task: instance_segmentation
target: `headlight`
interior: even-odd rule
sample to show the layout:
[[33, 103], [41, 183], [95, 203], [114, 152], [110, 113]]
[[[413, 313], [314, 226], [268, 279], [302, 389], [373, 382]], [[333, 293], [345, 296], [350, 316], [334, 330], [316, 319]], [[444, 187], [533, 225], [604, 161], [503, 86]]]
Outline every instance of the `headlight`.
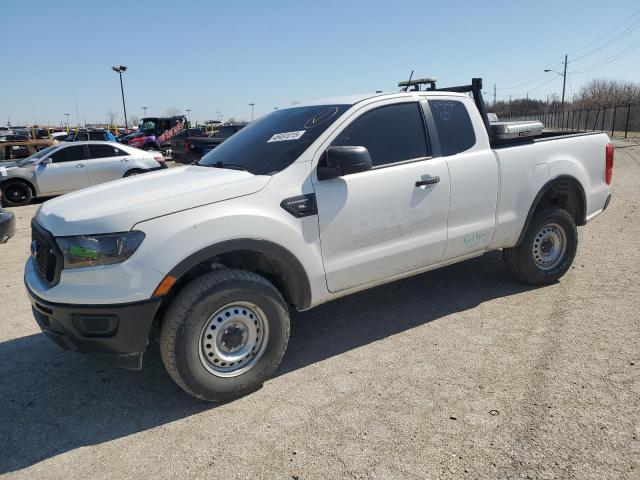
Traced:
[[132, 231], [121, 233], [66, 237], [60, 237], [55, 240], [64, 256], [64, 268], [75, 268], [115, 264], [125, 261], [135, 252], [145, 237], [144, 233], [139, 231]]

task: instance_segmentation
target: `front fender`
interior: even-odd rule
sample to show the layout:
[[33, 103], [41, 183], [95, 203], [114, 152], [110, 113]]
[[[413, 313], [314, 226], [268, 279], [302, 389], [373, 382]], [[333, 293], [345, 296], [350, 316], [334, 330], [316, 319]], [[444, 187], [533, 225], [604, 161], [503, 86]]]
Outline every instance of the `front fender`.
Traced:
[[0, 176], [0, 185], [7, 182], [17, 180], [25, 181], [26, 183], [30, 185], [35, 195], [38, 195], [40, 192], [38, 188], [36, 179], [35, 170], [33, 172], [23, 171], [26, 169], [17, 169], [20, 171], [16, 171], [12, 170], [7, 170], [5, 175]]

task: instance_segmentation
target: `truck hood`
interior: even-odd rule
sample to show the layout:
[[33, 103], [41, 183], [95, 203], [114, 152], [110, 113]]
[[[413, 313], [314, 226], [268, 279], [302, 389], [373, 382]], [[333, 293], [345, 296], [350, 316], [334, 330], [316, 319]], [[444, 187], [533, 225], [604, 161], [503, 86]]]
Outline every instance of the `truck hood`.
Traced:
[[73, 192], [45, 202], [39, 210], [37, 216], [37, 221], [55, 236], [64, 236], [121, 232], [130, 230], [136, 223], [153, 218], [204, 205], [256, 193], [269, 182], [270, 176], [257, 176], [245, 171], [195, 166], [185, 166], [134, 176]]

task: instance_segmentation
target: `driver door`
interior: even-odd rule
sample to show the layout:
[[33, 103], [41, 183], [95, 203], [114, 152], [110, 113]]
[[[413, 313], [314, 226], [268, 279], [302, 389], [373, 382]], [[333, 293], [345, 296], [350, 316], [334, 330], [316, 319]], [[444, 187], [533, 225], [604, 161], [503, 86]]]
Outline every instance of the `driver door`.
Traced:
[[416, 101], [368, 106], [345, 126], [330, 143], [335, 146], [365, 146], [370, 153], [373, 166], [371, 170], [320, 181], [313, 174], [313, 179], [318, 212], [321, 247], [328, 289], [335, 292], [382, 280], [441, 261], [446, 247], [450, 189], [448, 168], [444, 159], [431, 157], [422, 110]]
[[86, 147], [83, 145], [75, 145], [71, 144], [55, 151], [47, 158], [51, 158], [52, 163], [44, 164], [42, 163], [36, 166], [35, 175], [39, 190], [43, 195], [64, 193], [84, 188], [89, 186], [89, 181], [88, 170], [86, 164]]

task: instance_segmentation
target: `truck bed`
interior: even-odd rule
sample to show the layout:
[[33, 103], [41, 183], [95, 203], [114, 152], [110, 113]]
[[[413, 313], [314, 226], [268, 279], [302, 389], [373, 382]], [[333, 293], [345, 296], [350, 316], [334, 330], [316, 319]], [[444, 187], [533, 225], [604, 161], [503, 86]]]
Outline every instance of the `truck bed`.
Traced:
[[[609, 190], [604, 182], [605, 168], [605, 150], [610, 138], [603, 132], [574, 133], [568, 132], [547, 131], [540, 137], [523, 142], [511, 142], [492, 145], [499, 167], [500, 196], [498, 200], [497, 217], [497, 226], [493, 242], [496, 245], [509, 246], [516, 243], [517, 237], [510, 238], [514, 231], [520, 232], [526, 218], [528, 210], [536, 195], [548, 181], [561, 176], [572, 177], [582, 185], [584, 191], [585, 221], [596, 215], [605, 205]], [[532, 182], [516, 182], [507, 180], [528, 177], [534, 177]]]

